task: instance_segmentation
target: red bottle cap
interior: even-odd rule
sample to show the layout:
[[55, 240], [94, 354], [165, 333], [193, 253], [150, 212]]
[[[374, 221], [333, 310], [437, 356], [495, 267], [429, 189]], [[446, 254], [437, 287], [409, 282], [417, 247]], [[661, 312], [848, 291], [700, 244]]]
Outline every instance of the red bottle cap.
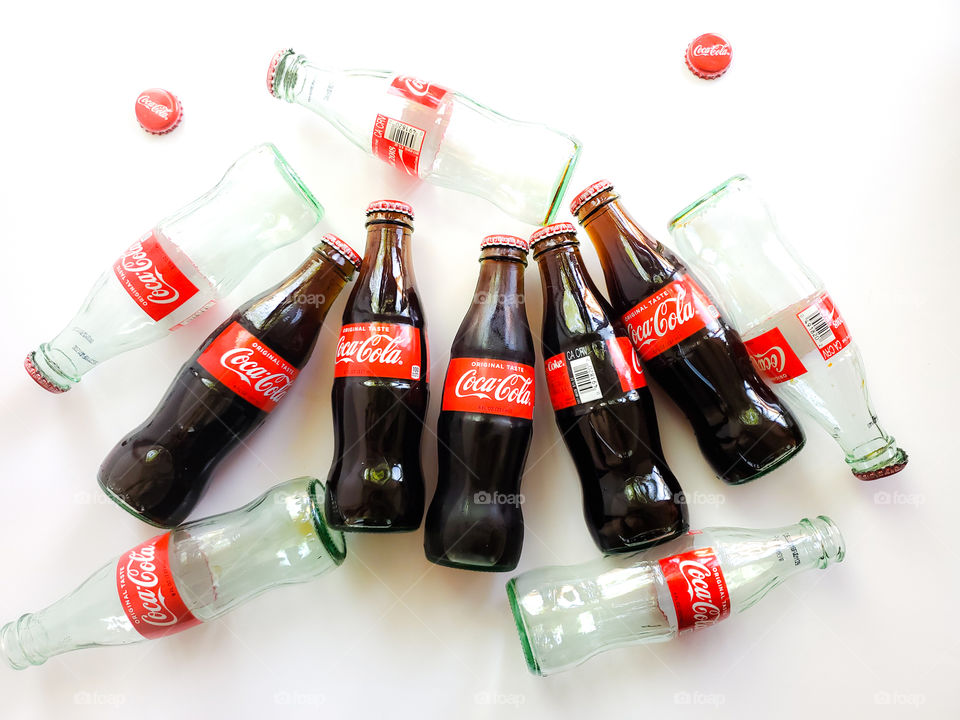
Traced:
[[137, 120], [143, 129], [149, 133], [158, 135], [167, 133], [175, 129], [181, 122], [183, 115], [182, 105], [177, 97], [168, 91], [158, 88], [152, 88], [142, 92], [137, 98], [135, 109]]
[[66, 392], [69, 388], [63, 387], [52, 382], [42, 374], [36, 366], [33, 359], [35, 353], [31, 352], [26, 356], [24, 363], [24, 367], [32, 379], [45, 390], [55, 394]]
[[705, 79], [713, 79], [725, 73], [729, 66], [732, 58], [732, 52], [730, 44], [719, 35], [708, 33], [695, 38], [688, 46], [685, 55], [685, 60], [688, 67], [696, 76]]
[[410, 205], [401, 201], [385, 199], [386, 200], [372, 201], [365, 211], [367, 215], [377, 212], [395, 212], [407, 215], [412, 220], [414, 220], [414, 211]]
[[282, 59], [294, 52], [292, 48], [289, 48], [280, 50], [274, 54], [269, 66], [267, 76], [267, 88], [271, 95], [277, 96], [274, 90], [274, 83], [276, 71], [277, 68]]
[[322, 236], [322, 241], [343, 255], [359, 270], [361, 263], [361, 257], [355, 250], [338, 236], [329, 233]]
[[486, 236], [481, 242], [481, 250], [491, 247], [501, 246], [505, 246], [519, 249], [526, 253], [529, 249], [529, 244], [527, 240], [516, 236], [510, 235], [497, 234]]
[[550, 237], [560, 234], [575, 234], [576, 232], [574, 225], [568, 222], [561, 222], [542, 227], [532, 234], [530, 240], [530, 244], [533, 245]]
[[571, 213], [575, 215], [584, 204], [602, 192], [613, 188], [613, 182], [604, 179], [593, 183], [576, 196], [571, 203], [570, 208]]

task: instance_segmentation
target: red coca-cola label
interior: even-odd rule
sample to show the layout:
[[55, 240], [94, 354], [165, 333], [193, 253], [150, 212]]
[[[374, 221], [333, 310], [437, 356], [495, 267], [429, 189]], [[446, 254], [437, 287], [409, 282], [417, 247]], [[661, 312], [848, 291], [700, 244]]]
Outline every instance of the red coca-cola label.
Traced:
[[420, 156], [426, 132], [422, 129], [410, 124], [378, 113], [374, 126], [372, 137], [372, 151], [374, 155], [394, 167], [403, 171], [412, 176], [418, 176]]
[[797, 313], [797, 317], [817, 346], [824, 360], [829, 360], [835, 355], [848, 346], [852, 339], [843, 319], [828, 294], [823, 292], [811, 304]]
[[220, 383], [261, 410], [271, 412], [288, 391], [299, 371], [264, 343], [237, 323], [233, 321], [199, 356], [196, 361]]
[[404, 75], [398, 75], [392, 79], [388, 92], [433, 109], [438, 108], [443, 100], [449, 92], [446, 88]]
[[611, 360], [616, 368], [622, 389], [625, 393], [643, 387], [647, 385], [646, 379], [638, 358], [629, 339], [625, 337], [618, 337], [607, 341]]
[[144, 638], [156, 638], [184, 630], [202, 622], [191, 613], [177, 589], [170, 567], [168, 555], [170, 532], [157, 536], [126, 552], [119, 558], [116, 569], [117, 591], [124, 611], [131, 624]]
[[510, 416], [532, 420], [535, 394], [534, 368], [529, 365], [498, 359], [468, 358], [451, 358], [447, 371], [443, 392], [442, 411], [470, 412]]
[[197, 293], [198, 289], [181, 271], [162, 247], [152, 231], [132, 245], [114, 264], [113, 270], [121, 285], [135, 302], [155, 321], [159, 321], [181, 306]]
[[730, 597], [719, 561], [713, 548], [705, 547], [658, 560], [676, 611], [679, 632], [701, 629], [712, 625], [727, 617], [730, 612]]
[[716, 321], [720, 314], [699, 285], [687, 275], [683, 275], [648, 297], [624, 314], [623, 319], [629, 330], [631, 340], [642, 360], [649, 360]]
[[799, 376], [805, 373], [806, 369], [780, 330], [776, 327], [750, 340], [745, 340], [744, 343], [757, 370], [769, 380], [774, 383], [780, 383]]
[[421, 380], [424, 374], [422, 363], [420, 343], [420, 330], [410, 325], [390, 323], [359, 323], [344, 325], [341, 330], [337, 348], [335, 364], [335, 377], [376, 377], [412, 380]]
[[549, 394], [555, 411], [601, 399], [605, 396], [600, 380], [606, 376], [603, 365], [607, 365], [615, 369], [622, 392], [628, 392], [646, 385], [646, 379], [628, 339], [620, 336], [606, 341], [606, 354], [599, 352], [595, 353], [590, 345], [581, 346], [551, 357], [545, 361], [545, 372]]

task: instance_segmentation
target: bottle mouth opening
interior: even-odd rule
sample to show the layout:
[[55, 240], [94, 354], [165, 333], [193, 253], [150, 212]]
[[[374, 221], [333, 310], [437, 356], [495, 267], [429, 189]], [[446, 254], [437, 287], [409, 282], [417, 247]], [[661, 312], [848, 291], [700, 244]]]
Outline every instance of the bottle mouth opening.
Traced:
[[276, 146], [271, 143], [266, 143], [260, 147], [267, 148], [273, 153], [276, 167], [292, 190], [303, 198], [311, 208], [315, 214], [318, 222], [322, 219], [325, 211], [321, 204], [281, 153]]
[[346, 541], [343, 533], [330, 528], [322, 514], [322, 510], [325, 494], [325, 486], [319, 479], [313, 479], [310, 484], [309, 489], [313, 509], [312, 516], [315, 531], [336, 566], [341, 566], [346, 556]]
[[671, 231], [677, 227], [688, 222], [705, 209], [710, 202], [738, 186], [742, 183], [750, 183], [749, 176], [742, 174], [738, 174], [729, 178], [706, 193], [687, 206], [672, 218], [668, 226]]
[[516, 589], [516, 578], [511, 578], [506, 585], [506, 590], [509, 602], [518, 633], [525, 660], [529, 671], [535, 675], [542, 676], [544, 675], [536, 659], [529, 641], [527, 628], [519, 602]]
[[815, 535], [822, 546], [822, 555], [820, 565], [821, 569], [832, 563], [838, 563], [844, 560], [846, 553], [845, 541], [840, 530], [831, 518], [821, 515], [812, 520], [806, 518], [800, 522], [808, 526]]
[[562, 203], [575, 169], [577, 165], [582, 146], [576, 138], [570, 137], [573, 148], [555, 184], [555, 192], [548, 207], [546, 215], [540, 222], [544, 225], [552, 223]]

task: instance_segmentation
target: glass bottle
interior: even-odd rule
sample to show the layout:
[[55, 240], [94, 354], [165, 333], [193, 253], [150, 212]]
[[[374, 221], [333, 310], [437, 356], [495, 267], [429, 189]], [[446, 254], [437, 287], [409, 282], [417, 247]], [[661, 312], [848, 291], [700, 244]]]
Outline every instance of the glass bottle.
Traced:
[[729, 179], [680, 212], [669, 225], [678, 250], [724, 307], [725, 315], [742, 337], [757, 369], [787, 402], [807, 413], [837, 441], [853, 474], [864, 481], [896, 473], [907, 465], [908, 456], [879, 425], [870, 400], [862, 358], [858, 348], [820, 278], [804, 262], [780, 234], [772, 214], [745, 175]]

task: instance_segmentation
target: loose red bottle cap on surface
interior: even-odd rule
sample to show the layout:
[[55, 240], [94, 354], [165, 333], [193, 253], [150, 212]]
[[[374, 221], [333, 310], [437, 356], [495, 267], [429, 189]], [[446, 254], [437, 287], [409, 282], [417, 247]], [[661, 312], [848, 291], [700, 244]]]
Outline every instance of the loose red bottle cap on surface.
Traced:
[[378, 200], [370, 203], [366, 210], [366, 214], [369, 215], [375, 212], [395, 212], [407, 215], [412, 221], [414, 218], [414, 213], [412, 207], [408, 204], [404, 202], [395, 200]]
[[153, 88], [144, 91], [138, 96], [135, 107], [136, 116], [139, 123], [143, 129], [152, 134], [164, 134], [170, 132], [180, 124], [183, 114], [182, 106], [178, 98], [168, 91], [158, 88]]
[[530, 240], [531, 245], [558, 234], [575, 234], [576, 232], [574, 225], [568, 222], [561, 222], [545, 226], [539, 229], [532, 234]]
[[274, 54], [269, 66], [267, 76], [267, 87], [269, 92], [276, 97], [277, 96], [274, 90], [274, 81], [277, 67], [283, 58], [294, 52], [292, 48], [286, 48], [288, 49], [283, 49]]
[[51, 393], [58, 394], [65, 392], [69, 389], [56, 384], [45, 377], [36, 366], [33, 359], [33, 351], [26, 356], [24, 363], [24, 367], [32, 379], [43, 388]]
[[685, 59], [688, 68], [697, 76], [704, 79], [711, 79], [721, 76], [728, 68], [732, 58], [732, 52], [730, 44], [719, 35], [708, 33], [698, 37], [689, 44], [686, 50]]
[[481, 249], [485, 249], [489, 247], [502, 246], [514, 247], [528, 253], [529, 248], [529, 244], [527, 240], [516, 236], [510, 235], [497, 234], [486, 236], [481, 242]]
[[575, 215], [584, 204], [602, 192], [613, 188], [613, 183], [605, 179], [593, 183], [586, 188], [573, 199], [570, 206], [571, 213]]
[[323, 235], [322, 240], [323, 242], [339, 252], [343, 255], [359, 270], [361, 263], [361, 257], [351, 246], [337, 236], [330, 233]]

